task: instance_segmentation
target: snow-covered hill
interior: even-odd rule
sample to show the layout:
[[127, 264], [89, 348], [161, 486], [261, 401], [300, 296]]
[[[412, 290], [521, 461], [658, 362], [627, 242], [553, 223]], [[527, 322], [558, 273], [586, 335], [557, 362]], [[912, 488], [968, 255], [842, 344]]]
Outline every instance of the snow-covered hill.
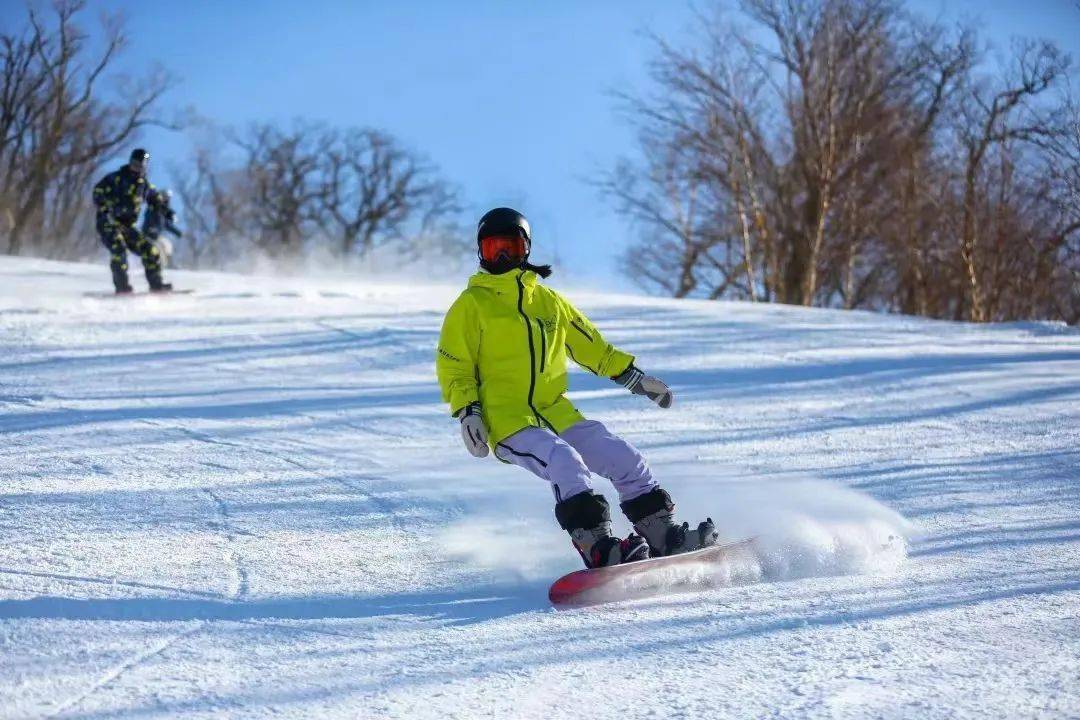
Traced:
[[641, 447], [690, 520], [709, 513], [728, 537], [760, 532], [766, 547], [754, 582], [567, 611], [549, 608], [547, 583], [579, 563], [552, 515], [549, 490], [518, 469], [469, 457], [437, 396], [432, 351], [441, 316], [458, 287], [173, 273], [195, 296], [91, 299], [84, 291], [106, 289], [106, 267], [4, 259], [0, 267], [0, 717], [96, 717], [709, 718], [1066, 718], [1080, 714], [1080, 333], [1054, 325], [973, 326], [858, 313], [569, 293], [611, 338], [675, 388], [677, 406], [665, 412], [606, 381], [573, 375], [578, 405]]

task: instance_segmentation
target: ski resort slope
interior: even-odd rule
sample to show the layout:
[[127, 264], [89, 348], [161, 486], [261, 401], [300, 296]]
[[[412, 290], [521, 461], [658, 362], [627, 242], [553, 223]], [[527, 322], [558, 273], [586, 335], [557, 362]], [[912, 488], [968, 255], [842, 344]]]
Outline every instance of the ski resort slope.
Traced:
[[572, 397], [582, 410], [640, 446], [688, 521], [711, 515], [726, 538], [760, 534], [760, 557], [705, 587], [577, 609], [554, 610], [545, 597], [550, 581], [580, 564], [553, 518], [549, 488], [521, 470], [467, 455], [433, 378], [433, 350], [444, 310], [460, 287], [338, 279], [277, 279], [177, 272], [169, 278], [194, 296], [93, 299], [83, 292], [106, 289], [106, 267], [4, 258], [0, 270], [0, 718], [688, 718], [1076, 718], [1080, 711], [1080, 333], [1051, 323], [978, 326], [854, 312], [594, 295], [560, 287], [645, 368], [673, 385], [676, 405], [666, 412], [605, 380], [573, 372]]

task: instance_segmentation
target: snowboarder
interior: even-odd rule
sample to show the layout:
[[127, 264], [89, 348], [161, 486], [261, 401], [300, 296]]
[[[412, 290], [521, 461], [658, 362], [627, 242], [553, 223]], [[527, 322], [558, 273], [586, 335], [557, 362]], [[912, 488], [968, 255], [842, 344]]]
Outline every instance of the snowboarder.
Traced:
[[162, 231], [167, 231], [178, 238], [182, 237], [182, 232], [175, 224], [176, 213], [171, 207], [171, 191], [164, 189], [151, 189], [147, 194], [147, 208], [144, 214], [141, 228], [143, 236], [158, 248], [161, 266], [167, 266], [173, 253], [173, 247], [171, 241], [162, 235]]
[[[435, 363], [443, 397], [458, 420], [464, 444], [473, 457], [484, 458], [492, 448], [497, 459], [526, 469], [550, 483], [556, 501], [555, 516], [561, 527], [568, 532], [587, 567], [598, 567], [693, 550], [714, 543], [717, 535], [710, 519], [695, 528], [674, 522], [672, 498], [655, 480], [642, 453], [599, 422], [587, 419], [567, 400], [567, 357], [596, 375], [604, 376], [668, 409], [674, 396], [665, 383], [635, 367], [634, 357], [607, 343], [593, 324], [566, 299], [537, 280], [551, 275], [551, 267], [530, 264], [531, 230], [524, 215], [510, 208], [495, 208], [484, 215], [478, 224], [477, 247], [480, 268], [448, 311], [441, 332]], [[612, 535], [608, 501], [592, 489], [589, 472], [609, 478], [619, 493], [620, 507], [636, 531], [623, 540]]]
[[145, 149], [137, 148], [131, 153], [129, 162], [118, 170], [105, 175], [93, 188], [93, 201], [97, 210], [96, 227], [102, 243], [110, 251], [110, 265], [116, 294], [124, 294], [134, 292], [128, 280], [127, 250], [137, 253], [141, 259], [151, 292], [166, 292], [172, 290], [172, 285], [162, 282], [160, 250], [135, 228], [144, 200], [153, 205], [160, 201], [150, 195], [154, 188], [146, 178], [150, 155]]

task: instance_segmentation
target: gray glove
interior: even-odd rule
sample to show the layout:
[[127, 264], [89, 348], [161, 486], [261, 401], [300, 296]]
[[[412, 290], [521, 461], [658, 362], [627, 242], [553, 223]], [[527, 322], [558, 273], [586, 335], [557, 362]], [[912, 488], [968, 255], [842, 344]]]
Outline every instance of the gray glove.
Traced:
[[461, 434], [467, 450], [475, 457], [480, 458], [486, 457], [489, 453], [488, 438], [488, 432], [483, 422], [481, 414], [481, 407], [478, 402], [474, 402], [457, 412], [461, 423]]
[[673, 402], [673, 394], [666, 384], [657, 378], [646, 374], [632, 364], [623, 373], [612, 379], [617, 383], [625, 387], [635, 394], [644, 395], [664, 409], [670, 408]]

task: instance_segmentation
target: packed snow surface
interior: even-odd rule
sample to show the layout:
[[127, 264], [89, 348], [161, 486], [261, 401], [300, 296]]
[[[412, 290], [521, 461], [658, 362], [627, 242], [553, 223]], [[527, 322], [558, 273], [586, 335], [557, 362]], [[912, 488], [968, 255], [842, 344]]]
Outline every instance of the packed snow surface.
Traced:
[[106, 267], [5, 258], [0, 269], [0, 718], [297, 717], [383, 718], [1065, 718], [1080, 716], [1080, 333], [1052, 323], [978, 326], [872, 314], [733, 303], [658, 300], [563, 290], [646, 369], [672, 384], [677, 404], [666, 412], [603, 379], [572, 373], [575, 403], [641, 448], [688, 521], [712, 516], [726, 539], [759, 535], [757, 558], [709, 586], [570, 610], [551, 609], [546, 587], [580, 563], [554, 520], [549, 488], [522, 470], [467, 455], [433, 378], [433, 349], [444, 311], [461, 286], [335, 278], [258, 278], [176, 272], [170, 279], [196, 294], [170, 297], [90, 298], [84, 292], [107, 289]]

